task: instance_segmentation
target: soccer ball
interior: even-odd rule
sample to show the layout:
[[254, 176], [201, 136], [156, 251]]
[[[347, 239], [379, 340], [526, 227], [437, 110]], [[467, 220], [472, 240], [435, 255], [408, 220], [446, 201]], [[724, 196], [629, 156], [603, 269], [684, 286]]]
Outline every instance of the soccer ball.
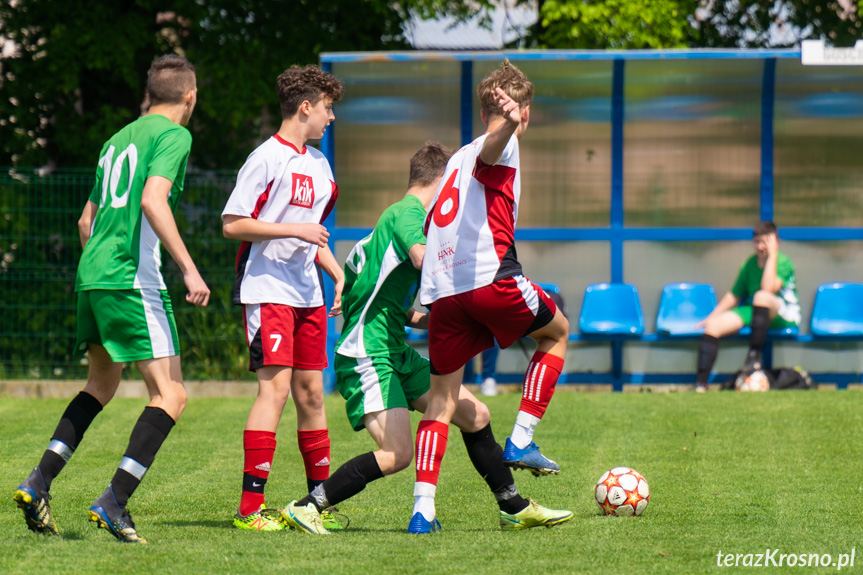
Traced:
[[639, 472], [627, 467], [616, 467], [604, 473], [598, 481], [595, 487], [595, 499], [600, 508], [606, 515], [622, 516], [640, 516], [644, 511], [649, 503], [650, 491], [648, 484], [645, 479]]
[[735, 381], [735, 389], [738, 391], [755, 391], [759, 392], [768, 391], [770, 388], [770, 383], [766, 374], [761, 370], [754, 370], [753, 372], [740, 374]]

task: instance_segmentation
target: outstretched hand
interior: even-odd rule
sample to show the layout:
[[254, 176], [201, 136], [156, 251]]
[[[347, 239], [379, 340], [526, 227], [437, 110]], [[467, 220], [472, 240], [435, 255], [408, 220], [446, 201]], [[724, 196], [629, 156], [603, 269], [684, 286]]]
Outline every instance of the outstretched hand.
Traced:
[[495, 88], [495, 101], [501, 111], [502, 116], [508, 121], [516, 124], [521, 121], [521, 110], [519, 104], [511, 98], [500, 88]]

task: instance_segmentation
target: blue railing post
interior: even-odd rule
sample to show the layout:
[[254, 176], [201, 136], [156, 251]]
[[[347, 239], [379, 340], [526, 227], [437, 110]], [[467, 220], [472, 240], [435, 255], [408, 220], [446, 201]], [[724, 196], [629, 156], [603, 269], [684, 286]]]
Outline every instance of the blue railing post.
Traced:
[[[624, 138], [624, 84], [625, 60], [617, 59], [613, 63], [611, 117], [612, 130], [611, 141], [612, 154], [611, 163], [611, 203], [610, 207], [611, 257], [611, 281], [616, 284], [624, 281], [623, 263], [624, 257], [623, 242], [624, 222], [623, 144]], [[611, 343], [611, 360], [614, 391], [622, 391], [623, 361], [623, 341], [616, 340]]]
[[[327, 356], [328, 366], [323, 372], [324, 393], [329, 394], [335, 390], [334, 353], [336, 341], [336, 318], [327, 318]], [[334, 122], [326, 130], [320, 143], [321, 152], [325, 155], [335, 175], [334, 136]], [[336, 227], [336, 205], [324, 222], [324, 225], [330, 233], [329, 246], [335, 255], [335, 243], [338, 238], [338, 231]], [[324, 294], [326, 305], [331, 306], [334, 299], [334, 284], [328, 275], [324, 272], [323, 277]], [[332, 63], [324, 61], [321, 68], [327, 72], [332, 72]], [[337, 118], [338, 114], [337, 107], [335, 111]]]
[[469, 144], [473, 139], [472, 135], [473, 131], [473, 60], [463, 60], [461, 64], [460, 95], [460, 133], [462, 146]]
[[[776, 58], [768, 58], [764, 60], [762, 83], [761, 112], [761, 167], [760, 190], [760, 221], [774, 221], [774, 123]], [[764, 345], [763, 354], [763, 363], [766, 368], [772, 368], [773, 350], [773, 342], [768, 340]]]

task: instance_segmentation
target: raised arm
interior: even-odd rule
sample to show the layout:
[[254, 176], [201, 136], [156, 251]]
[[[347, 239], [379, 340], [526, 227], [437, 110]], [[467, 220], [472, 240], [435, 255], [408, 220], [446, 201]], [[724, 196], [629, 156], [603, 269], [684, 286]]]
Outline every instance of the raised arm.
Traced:
[[500, 88], [496, 88], [495, 92], [497, 99], [497, 103], [502, 112], [501, 118], [496, 116], [489, 120], [489, 131], [479, 155], [480, 159], [487, 165], [494, 165], [501, 156], [511, 137], [518, 127], [522, 117], [522, 111], [518, 103], [513, 100]]
[[173, 183], [169, 179], [159, 176], [151, 176], [146, 181], [142, 195], [141, 205], [142, 211], [159, 239], [181, 270], [188, 293], [185, 300], [197, 306], [206, 306], [209, 300], [210, 290], [200, 275], [178, 231], [168, 200]]
[[765, 263], [760, 285], [761, 289], [776, 294], [782, 289], [782, 280], [778, 278], [777, 272], [778, 254], [778, 237], [774, 234], [769, 234], [766, 239], [767, 249], [768, 255]]

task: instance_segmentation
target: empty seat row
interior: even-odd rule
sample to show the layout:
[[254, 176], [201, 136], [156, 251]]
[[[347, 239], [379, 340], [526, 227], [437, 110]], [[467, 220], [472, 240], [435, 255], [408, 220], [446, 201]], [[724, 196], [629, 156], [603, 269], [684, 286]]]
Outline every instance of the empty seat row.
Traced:
[[[707, 284], [682, 282], [666, 284], [663, 289], [656, 320], [656, 336], [644, 336], [644, 319], [637, 289], [634, 285], [622, 283], [596, 283], [586, 288], [578, 323], [580, 333], [588, 339], [595, 337], [641, 337], [645, 339], [699, 336], [704, 330], [695, 326], [708, 316], [717, 304], [715, 289]], [[817, 337], [863, 338], [863, 284], [834, 282], [822, 284], [817, 289], [810, 326], [811, 335]], [[768, 331], [772, 337], [799, 338], [799, 329], [795, 327]], [[747, 327], [740, 331], [740, 335], [747, 335], [751, 330]]]

